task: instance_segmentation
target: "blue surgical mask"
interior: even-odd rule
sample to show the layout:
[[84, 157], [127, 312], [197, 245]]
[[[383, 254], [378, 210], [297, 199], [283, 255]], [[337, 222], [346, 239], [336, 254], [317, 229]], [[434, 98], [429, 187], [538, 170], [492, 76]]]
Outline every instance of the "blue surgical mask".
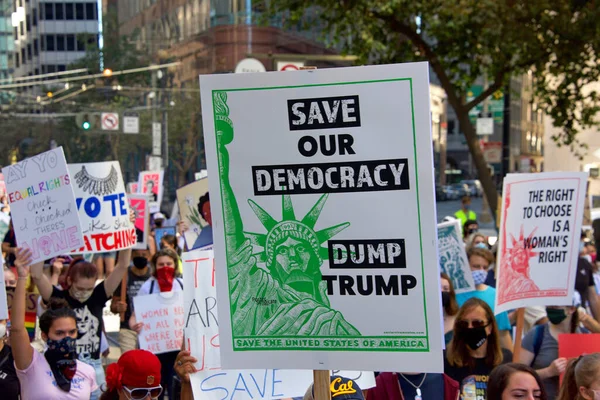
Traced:
[[470, 209], [470, 205], [468, 204], [464, 204], [463, 206], [464, 210], [469, 211]]
[[478, 243], [474, 245], [474, 248], [487, 249], [488, 249], [488, 246], [483, 242], [479, 243]]
[[484, 270], [476, 270], [471, 272], [473, 277], [474, 283], [476, 286], [482, 284], [486, 281], [488, 272]]

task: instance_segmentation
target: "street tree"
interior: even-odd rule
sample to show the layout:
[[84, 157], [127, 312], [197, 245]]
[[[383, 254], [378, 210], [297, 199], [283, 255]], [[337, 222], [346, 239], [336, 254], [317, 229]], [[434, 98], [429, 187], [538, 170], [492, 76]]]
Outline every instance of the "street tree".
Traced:
[[[295, 0], [264, 0], [270, 15], [284, 15], [290, 26], [313, 24], [318, 27], [345, 52], [359, 57], [359, 63], [374, 64], [416, 61], [427, 61], [446, 93], [449, 104], [455, 111], [493, 214], [497, 210], [497, 192], [478, 143], [476, 132], [468, 113], [492, 94], [506, 87], [511, 78], [532, 72], [534, 94], [544, 112], [551, 117], [555, 126], [562, 128], [561, 133], [552, 138], [559, 144], [570, 146], [577, 151], [580, 145], [576, 135], [581, 129], [596, 125], [595, 117], [599, 107], [598, 94], [592, 90], [582, 90], [587, 84], [599, 81], [598, 57], [600, 46], [600, 36], [597, 23], [600, 19], [600, 6], [593, 0], [437, 0], [425, 1], [403, 0], [314, 0], [310, 2]], [[490, 84], [482, 93], [468, 101], [467, 94], [471, 86], [484, 76]]]

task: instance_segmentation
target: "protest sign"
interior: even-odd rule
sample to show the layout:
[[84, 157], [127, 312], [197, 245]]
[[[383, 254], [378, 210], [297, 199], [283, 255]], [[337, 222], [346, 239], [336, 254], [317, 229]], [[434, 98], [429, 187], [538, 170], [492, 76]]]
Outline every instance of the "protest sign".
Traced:
[[196, 181], [207, 177], [208, 175], [208, 173], [206, 169], [203, 169], [199, 172], [197, 172], [193, 175], [195, 175], [195, 179]]
[[12, 165], [4, 167], [2, 171], [5, 177], [15, 233], [18, 246], [31, 249], [34, 263], [60, 255], [82, 247], [84, 243], [71, 178], [69, 174], [62, 147], [57, 148], [37, 155]]
[[149, 209], [151, 213], [159, 212], [163, 196], [163, 183], [164, 171], [144, 171], [139, 173], [138, 188], [138, 193], [144, 194], [148, 195], [150, 200]]
[[[558, 358], [565, 358], [569, 360], [584, 355], [596, 353], [600, 352], [600, 334], [558, 334]], [[563, 374], [559, 377], [562, 385]]]
[[439, 372], [443, 371], [439, 282], [436, 231], [428, 69], [427, 63], [300, 71], [289, 74], [276, 73], [200, 76], [208, 169], [219, 289], [219, 307], [224, 313], [220, 329], [223, 368], [274, 368], [331, 369], [339, 367], [374, 370]]
[[127, 184], [127, 188], [128, 194], [137, 194], [138, 192], [138, 182], [130, 182]]
[[134, 249], [146, 250], [148, 246], [148, 235], [150, 230], [149, 225], [149, 201], [146, 195], [128, 195], [130, 206], [130, 208], [134, 211], [135, 217], [134, 227], [135, 226], [137, 240]]
[[[199, 360], [196, 365], [197, 373], [190, 375], [194, 397], [209, 400], [220, 400], [234, 393], [237, 399], [276, 399], [286, 397], [302, 396], [312, 381], [312, 370], [221, 370], [219, 349], [219, 324], [217, 308], [213, 255], [212, 251], [202, 251], [196, 250], [182, 254], [183, 265], [184, 293], [185, 326], [186, 348]], [[334, 371], [331, 373], [356, 380], [361, 389], [367, 389], [376, 386], [373, 372], [349, 371]]]
[[79, 212], [79, 217], [83, 231], [85, 247], [79, 248], [77, 252], [94, 253], [110, 252], [132, 247], [136, 243], [135, 230], [130, 221], [129, 214], [129, 208], [120, 166], [117, 161], [96, 163], [74, 164], [68, 165]]
[[0, 173], [0, 196], [2, 196], [6, 195], [6, 183], [5, 183], [3, 174]]
[[[184, 224], [185, 229], [183, 233], [188, 250], [192, 250], [212, 245], [212, 227], [201, 215], [198, 207], [201, 202], [204, 203], [203, 199], [208, 199], [208, 179], [204, 178], [182, 187], [177, 190], [177, 199], [179, 206], [181, 220]], [[208, 206], [203, 207], [210, 207], [210, 201], [208, 201]]]
[[4, 268], [4, 259], [0, 254], [0, 271], [3, 273], [0, 273], [0, 320], [8, 319], [8, 309], [7, 300], [6, 285], [3, 272]]
[[159, 293], [134, 297], [134, 307], [137, 321], [145, 323], [143, 329], [139, 335], [140, 348], [158, 354], [175, 351], [180, 351], [183, 340], [184, 312], [183, 305], [183, 292], [172, 291], [170, 292]]
[[495, 314], [522, 306], [571, 305], [574, 290], [586, 188], [587, 173], [569, 172], [555, 172], [557, 173], [508, 174], [504, 180], [500, 237], [497, 265], [497, 292]]
[[[31, 342], [35, 339], [36, 328], [37, 314], [37, 308], [39, 295], [31, 292], [26, 292], [25, 315], [25, 327]], [[7, 308], [10, 316], [15, 289], [14, 287], [6, 288], [6, 294]]]
[[156, 228], [155, 231], [155, 241], [158, 247], [160, 244], [160, 242], [164, 235], [171, 235], [176, 236], [176, 228], [174, 227], [165, 227], [163, 228]]
[[456, 220], [438, 224], [438, 254], [441, 271], [447, 274], [450, 278], [456, 293], [461, 293], [475, 290], [473, 279], [461, 233], [460, 220]]

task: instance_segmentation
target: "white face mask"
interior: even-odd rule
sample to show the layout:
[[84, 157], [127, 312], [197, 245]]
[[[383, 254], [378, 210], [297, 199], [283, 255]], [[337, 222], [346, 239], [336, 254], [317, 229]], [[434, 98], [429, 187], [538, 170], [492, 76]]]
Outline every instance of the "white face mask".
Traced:
[[3, 324], [0, 324], [0, 339], [5, 337], [7, 332], [7, 327], [5, 323], [1, 323]]
[[93, 289], [89, 290], [81, 291], [71, 288], [70, 292], [71, 296], [80, 302], [83, 303], [89, 299], [93, 293]]

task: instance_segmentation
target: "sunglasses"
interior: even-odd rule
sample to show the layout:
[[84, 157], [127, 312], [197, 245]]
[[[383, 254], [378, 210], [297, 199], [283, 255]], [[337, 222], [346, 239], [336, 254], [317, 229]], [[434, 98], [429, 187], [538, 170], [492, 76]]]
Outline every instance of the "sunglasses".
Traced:
[[151, 399], [157, 399], [161, 394], [163, 390], [162, 386], [160, 384], [159, 386], [150, 388], [138, 388], [130, 389], [124, 386], [123, 385], [123, 389], [128, 393], [131, 400], [141, 400], [146, 399], [149, 394]]
[[468, 329], [469, 327], [476, 328], [487, 327], [490, 323], [483, 320], [473, 320], [469, 321], [465, 320], [461, 320], [456, 322], [458, 328], [463, 329]]

